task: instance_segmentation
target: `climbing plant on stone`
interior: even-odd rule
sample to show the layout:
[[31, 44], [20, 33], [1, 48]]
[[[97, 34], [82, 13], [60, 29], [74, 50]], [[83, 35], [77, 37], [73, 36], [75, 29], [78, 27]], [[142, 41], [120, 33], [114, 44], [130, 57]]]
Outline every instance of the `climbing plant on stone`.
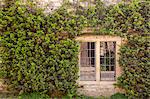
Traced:
[[109, 32], [112, 34], [119, 35], [127, 39], [127, 42], [121, 47], [120, 54], [120, 59], [119, 61], [123, 71], [123, 74], [118, 79], [118, 81], [116, 85], [124, 89], [129, 98], [146, 98], [150, 97], [150, 78], [149, 53], [150, 53], [149, 48], [149, 44], [150, 24], [149, 26], [150, 18], [150, 9], [149, 7], [150, 3], [145, 1], [142, 2], [138, 1], [127, 4], [119, 4], [115, 6], [107, 13], [107, 17], [105, 17], [104, 24], [106, 24], [104, 28], [107, 32], [108, 33]]
[[8, 90], [14, 90], [20, 92], [20, 93], [25, 92], [37, 92], [48, 93], [53, 96], [57, 96], [71, 93], [75, 93], [77, 88], [76, 81], [78, 78], [78, 45], [74, 39], [75, 36], [79, 33], [83, 26], [83, 16], [77, 16], [69, 14], [63, 7], [56, 11], [52, 14], [48, 15], [43, 14], [42, 10], [35, 7], [31, 3], [27, 5], [24, 5], [17, 1], [13, 4], [9, 4], [4, 7], [0, 12], [0, 17], [1, 47], [2, 48], [1, 53], [2, 62], [0, 66], [3, 76], [2, 76], [5, 80], [5, 82], [8, 86]]
[[77, 88], [76, 81], [78, 78], [78, 45], [74, 38], [80, 34], [82, 29], [86, 26], [90, 26], [98, 28], [93, 34], [104, 35], [118, 35], [124, 38], [127, 38], [127, 42], [121, 47], [120, 52], [120, 59], [119, 61], [123, 71], [123, 74], [119, 77], [116, 85], [124, 89], [127, 95], [131, 98], [145, 98], [150, 97], [150, 83], [149, 48], [149, 38], [148, 38], [150, 31], [150, 3], [147, 1], [141, 1], [133, 0], [133, 2], [125, 3], [120, 3], [116, 5], [110, 6], [105, 7], [100, 0], [97, 0], [96, 6], [93, 6], [85, 9], [81, 7], [78, 8], [76, 13], [72, 12], [68, 12], [65, 7], [62, 6], [61, 8], [48, 15], [43, 14], [42, 10], [36, 8], [32, 5], [21, 5], [18, 1], [13, 4], [8, 3], [7, 7], [2, 8], [0, 11], [0, 32], [1, 37], [0, 41], [2, 50], [1, 51], [2, 62], [0, 66], [1, 66], [1, 71], [4, 71], [3, 76], [10, 89], [15, 89], [20, 92], [34, 92], [32, 91], [45, 92], [52, 94], [50, 95], [56, 96], [66, 94], [75, 93]]
[[[88, 26], [93, 26], [93, 23], [97, 29], [98, 26], [99, 30], [94, 31], [93, 35], [94, 34], [101, 35], [115, 35], [120, 36], [128, 40], [127, 41], [124, 45], [121, 46], [120, 53], [120, 59], [119, 61], [123, 71], [123, 74], [119, 77], [116, 85], [121, 88], [125, 90], [126, 94], [127, 95], [131, 98], [145, 98], [150, 97], [150, 79], [149, 52], [150, 54], [149, 48], [149, 44], [150, 24], [150, 3], [146, 1], [142, 1], [134, 0], [128, 3], [123, 3], [123, 2], [116, 5], [106, 7], [100, 6], [98, 6], [102, 4], [100, 0], [98, 0], [99, 4], [98, 2], [96, 6], [89, 7], [88, 9], [82, 10], [80, 11], [83, 12], [78, 14], [84, 14], [86, 12], [85, 17], [90, 20], [87, 21]], [[91, 17], [91, 21], [90, 19], [89, 17]]]

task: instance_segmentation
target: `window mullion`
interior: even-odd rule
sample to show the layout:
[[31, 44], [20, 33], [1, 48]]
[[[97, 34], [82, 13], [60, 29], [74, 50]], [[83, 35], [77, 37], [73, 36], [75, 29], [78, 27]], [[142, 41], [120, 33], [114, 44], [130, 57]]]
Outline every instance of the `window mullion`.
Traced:
[[121, 43], [121, 39], [119, 42], [119, 39], [116, 43], [116, 51], [115, 56], [116, 54], [115, 61], [116, 65], [115, 70], [115, 77], [116, 75], [115, 79], [119, 77], [121, 74], [121, 69], [119, 65], [119, 61], [118, 63], [119, 59], [119, 54], [118, 54], [120, 47]]
[[100, 42], [98, 40], [96, 43], [96, 49], [95, 54], [96, 52], [95, 56], [96, 54], [96, 81], [98, 81], [99, 83], [100, 79]]

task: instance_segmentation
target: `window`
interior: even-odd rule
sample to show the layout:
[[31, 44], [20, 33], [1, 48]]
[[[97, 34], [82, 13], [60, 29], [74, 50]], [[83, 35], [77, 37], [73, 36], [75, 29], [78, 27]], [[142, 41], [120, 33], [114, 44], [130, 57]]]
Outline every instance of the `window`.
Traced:
[[80, 70], [80, 81], [115, 81], [116, 78], [119, 71], [118, 63], [117, 61], [119, 56], [118, 57], [117, 51], [118, 53], [119, 46], [121, 43], [121, 39], [120, 37], [104, 36], [84, 36], [86, 37], [82, 36], [84, 37], [79, 37], [76, 39], [80, 41], [80, 53], [79, 57], [80, 61], [79, 60]]
[[88, 81], [92, 80], [90, 81], [95, 80], [96, 80], [95, 75], [96, 74], [95, 71], [95, 42], [83, 42], [82, 41], [81, 46], [80, 52], [81, 52], [80, 58], [80, 62], [81, 66], [80, 64], [81, 68], [80, 66], [81, 71], [80, 72], [80, 76], [81, 80], [85, 81], [83, 80], [90, 80]]
[[108, 42], [103, 41], [101, 42], [100, 43], [100, 68], [101, 72], [100, 73], [100, 79], [103, 80], [115, 80], [115, 67], [116, 67], [115, 65], [116, 61], [115, 56], [116, 58], [115, 52], [116, 54], [116, 48], [115, 50], [116, 46], [116, 42], [112, 41], [108, 41]]

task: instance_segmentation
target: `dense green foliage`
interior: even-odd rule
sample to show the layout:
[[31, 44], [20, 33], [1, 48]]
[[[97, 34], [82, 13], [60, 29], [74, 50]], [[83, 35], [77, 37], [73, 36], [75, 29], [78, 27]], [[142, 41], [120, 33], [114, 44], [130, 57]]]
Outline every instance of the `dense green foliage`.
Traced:
[[150, 57], [149, 59], [150, 50], [148, 50], [148, 39], [145, 37], [137, 35], [133, 36], [128, 36], [128, 42], [124, 45], [120, 51], [121, 51], [120, 64], [121, 65], [124, 72], [121, 77], [118, 78], [118, 83], [117, 85], [122, 88], [126, 90], [126, 92], [129, 97], [133, 97], [143, 99], [147, 99], [150, 95], [150, 63], [149, 65]]
[[113, 9], [109, 11], [108, 16], [104, 22], [109, 23], [107, 29], [106, 27], [107, 32], [108, 30], [113, 33], [124, 37], [127, 38], [127, 42], [121, 47], [120, 54], [120, 65], [122, 68], [123, 72], [122, 76], [118, 78], [118, 82], [117, 85], [122, 88], [125, 89], [126, 93], [129, 97], [140, 98], [144, 99], [150, 97], [150, 63], [149, 65], [150, 60], [149, 55], [150, 57], [149, 42], [150, 26], [150, 7], [149, 9], [150, 3], [148, 2], [139, 2], [135, 1], [137, 2], [133, 2], [130, 4], [120, 4], [116, 5]]
[[128, 4], [121, 3], [117, 5], [116, 5], [112, 8], [110, 9], [106, 15], [108, 17], [105, 17], [103, 22], [105, 30], [109, 33], [113, 33], [121, 36], [125, 36], [128, 35], [128, 32], [133, 31], [133, 32], [137, 32], [141, 34], [148, 34], [150, 31], [150, 26], [149, 28], [150, 22], [149, 24], [150, 20], [150, 7], [149, 9], [150, 3], [145, 1], [141, 2], [137, 0], [134, 1]]
[[9, 4], [0, 11], [0, 20], [1, 42], [1, 55], [2, 59], [1, 68], [2, 73], [5, 80], [5, 84], [9, 85], [8, 88], [10, 90], [16, 90], [20, 92], [20, 93], [25, 92], [39, 92], [48, 93], [55, 96], [59, 95], [75, 93], [77, 85], [76, 86], [76, 81], [78, 78], [78, 45], [74, 39], [74, 38], [82, 27], [81, 23], [83, 18], [79, 16], [71, 15], [63, 8], [61, 8], [57, 11], [50, 15], [45, 16], [41, 10], [36, 8], [31, 4], [25, 5], [21, 5], [18, 1], [13, 4]]
[[119, 61], [123, 71], [123, 74], [118, 79], [118, 81], [116, 85], [124, 89], [125, 89], [127, 95], [131, 98], [145, 98], [150, 97], [150, 63], [149, 65], [150, 59], [149, 41], [150, 27], [150, 2], [146, 1], [142, 1], [134, 0], [132, 2], [128, 3], [120, 3], [116, 5], [107, 7], [104, 7], [102, 3], [98, 0], [97, 5], [93, 6], [81, 11], [82, 12], [78, 14], [82, 14], [88, 19], [89, 19], [87, 22], [88, 26], [94, 26], [99, 28], [99, 30], [96, 30], [95, 33], [101, 35], [117, 35], [127, 39], [127, 42], [123, 45], [122, 46], [120, 52], [120, 59]]
[[[102, 23], [105, 17], [106, 17], [106, 13], [108, 12], [109, 7], [106, 7], [103, 2], [100, 1], [102, 0], [96, 0], [96, 2], [92, 5], [96, 5], [94, 6], [89, 6], [85, 8], [81, 6], [78, 7], [77, 10], [76, 14], [82, 16], [84, 16], [86, 20], [85, 28], [86, 27], [92, 27], [90, 28], [95, 27], [93, 28], [97, 27], [101, 28], [103, 26]], [[85, 0], [87, 1], [89, 0]], [[94, 32], [96, 32], [95, 30]]]
[[[51, 98], [46, 94], [42, 94], [38, 92], [34, 92], [32, 93], [25, 93], [18, 95], [9, 94], [3, 95], [5, 94], [0, 94], [0, 98], [5, 99], [51, 99], [52, 97]], [[53, 97], [53, 99], [128, 99], [125, 95], [120, 93], [117, 93], [109, 97], [100, 96], [96, 97], [81, 95], [77, 95], [73, 97], [71, 97], [67, 95], [68, 96], [57, 97]]]
[[18, 99], [50, 99], [50, 97], [49, 96], [45, 94], [41, 94], [37, 92], [33, 92], [35, 93], [28, 93], [24, 94], [26, 93], [20, 95], [19, 97], [18, 95]]
[[112, 99], [128, 99], [128, 97], [123, 94], [119, 93], [117, 93], [113, 95], [109, 98]]
[[130, 4], [119, 4], [113, 7], [109, 12], [107, 16], [104, 21], [107, 27], [103, 30], [107, 30], [107, 32], [113, 33], [124, 37], [127, 38], [127, 42], [121, 47], [120, 58], [120, 66], [122, 67], [123, 73], [118, 79], [118, 81], [117, 85], [122, 88], [125, 89], [126, 93], [129, 97], [140, 98], [146, 98], [150, 96], [150, 70], [149, 59], [150, 51], [148, 47], [149, 47], [149, 36], [148, 38], [150, 31], [150, 7], [149, 9], [150, 3], [148, 2], [141, 2], [135, 1], [137, 2], [133, 2]]
[[150, 21], [150, 3], [147, 1], [141, 1], [133, 0], [133, 2], [127, 3], [122, 3], [112, 6], [105, 7], [100, 0], [97, 0], [96, 6], [91, 6], [87, 8], [78, 7], [77, 11], [76, 13], [68, 12], [68, 10], [61, 8], [50, 15], [45, 16], [42, 11], [34, 8], [30, 5], [22, 5], [16, 4], [12, 6], [6, 7], [1, 10], [0, 17], [1, 44], [2, 60], [1, 68], [4, 73], [3, 77], [6, 78], [6, 81], [10, 88], [16, 89], [21, 92], [31, 92], [35, 91], [44, 92], [49, 92], [53, 96], [58, 96], [66, 93], [71, 96], [75, 91], [77, 87], [76, 85], [76, 81], [78, 77], [78, 56], [78, 48], [77, 44], [74, 39], [78, 35], [84, 26], [91, 26], [98, 27], [94, 33], [101, 35], [118, 35], [128, 40], [121, 48], [120, 53], [120, 66], [122, 67], [123, 73], [118, 79], [118, 81], [116, 85], [122, 88], [126, 91], [126, 95], [130, 98], [145, 98], [150, 97], [150, 69], [149, 58], [150, 54], [149, 45]]

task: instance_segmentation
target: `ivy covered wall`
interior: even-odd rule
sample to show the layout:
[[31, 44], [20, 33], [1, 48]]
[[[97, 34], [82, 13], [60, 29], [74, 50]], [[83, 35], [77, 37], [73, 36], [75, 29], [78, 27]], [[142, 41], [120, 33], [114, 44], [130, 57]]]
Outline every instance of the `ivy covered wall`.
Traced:
[[150, 2], [146, 1], [142, 1], [134, 0], [131, 2], [126, 3], [124, 2], [120, 3], [116, 5], [108, 6], [109, 7], [104, 6], [102, 2], [101, 1], [97, 1], [96, 6], [91, 6], [87, 9], [83, 10], [79, 10], [78, 14], [81, 15], [85, 16], [87, 19], [87, 25], [85, 26], [96, 27], [94, 33], [97, 35], [117, 35], [127, 39], [127, 42], [123, 45], [121, 46], [120, 53], [120, 57], [121, 55], [119, 62], [121, 67], [123, 71], [123, 74], [119, 77], [117, 81], [116, 86], [121, 88], [125, 90], [126, 94], [130, 98], [134, 98], [145, 99], [149, 97], [150, 97], [150, 48], [149, 50], [150, 44], [150, 37], [149, 39], [150, 31]]
[[85, 16], [87, 19], [87, 25], [85, 26], [96, 27], [94, 33], [97, 35], [118, 35], [128, 40], [127, 41], [122, 47], [121, 45], [120, 53], [120, 57], [121, 55], [119, 62], [121, 67], [123, 71], [123, 74], [119, 77], [117, 81], [116, 86], [121, 88], [124, 89], [129, 98], [134, 98], [145, 99], [149, 97], [150, 97], [150, 63], [149, 65], [150, 59], [150, 51], [149, 47], [150, 47], [149, 43], [150, 39], [149, 40], [150, 30], [150, 2], [146, 1], [142, 1], [134, 0], [132, 2], [124, 3], [123, 2], [113, 6], [107, 6], [109, 7], [104, 6], [102, 2], [101, 1], [97, 1], [96, 6], [92, 6], [87, 9], [78, 11], [78, 14], [81, 15]]
[[0, 66], [1, 72], [1, 77], [4, 78], [4, 83], [8, 85], [8, 91], [16, 91], [20, 93], [27, 92], [40, 92], [49, 94], [52, 96], [62, 96], [60, 95], [75, 93], [77, 88], [76, 82], [78, 78], [78, 45], [74, 39], [74, 38], [79, 32], [82, 28], [83, 17], [69, 14], [63, 7], [58, 10], [52, 14], [46, 16], [41, 9], [37, 9], [32, 3], [26, 5], [22, 5], [19, 1], [15, 2], [7, 2], [5, 6], [0, 11], [0, 30], [1, 40], [0, 38], [1, 46], [1, 54], [2, 61]]
[[32, 92], [34, 91], [50, 93], [50, 95], [54, 96], [66, 94], [75, 93], [77, 88], [76, 81], [78, 78], [78, 45], [74, 38], [80, 34], [84, 27], [95, 27], [93, 34], [98, 35], [118, 35], [127, 39], [127, 42], [121, 47], [120, 54], [121, 56], [119, 61], [123, 71], [123, 74], [119, 77], [116, 85], [122, 88], [126, 91], [126, 95], [132, 98], [146, 98], [150, 97], [150, 75], [149, 52], [150, 54], [149, 45], [150, 21], [150, 3], [147, 1], [141, 1], [133, 0], [132, 2], [124, 3], [120, 3], [116, 5], [106, 6], [99, 0], [97, 0], [95, 6], [88, 6], [86, 9], [79, 5], [78, 9], [68, 11], [67, 8], [71, 5], [64, 5], [59, 9], [48, 15], [43, 14], [42, 10], [36, 8], [31, 4], [26, 5], [22, 5], [18, 2], [14, 2], [13, 6], [9, 3], [1, 9], [0, 18], [1, 44], [1, 53], [2, 61], [1, 65], [2, 77], [6, 79], [6, 83], [9, 85], [8, 89], [15, 89], [19, 92]]

